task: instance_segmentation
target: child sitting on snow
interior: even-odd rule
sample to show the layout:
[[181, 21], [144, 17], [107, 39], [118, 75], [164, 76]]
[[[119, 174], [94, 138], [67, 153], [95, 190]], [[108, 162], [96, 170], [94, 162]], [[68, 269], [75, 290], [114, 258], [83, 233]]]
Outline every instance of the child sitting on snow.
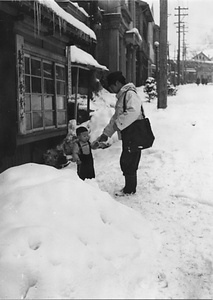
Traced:
[[81, 126], [76, 129], [76, 133], [78, 140], [74, 143], [73, 148], [73, 154], [72, 152], [73, 161], [77, 163], [77, 173], [79, 177], [83, 180], [87, 179], [95, 178], [94, 163], [91, 149], [93, 149], [98, 148], [92, 146], [89, 141], [89, 136], [88, 129], [85, 127]]

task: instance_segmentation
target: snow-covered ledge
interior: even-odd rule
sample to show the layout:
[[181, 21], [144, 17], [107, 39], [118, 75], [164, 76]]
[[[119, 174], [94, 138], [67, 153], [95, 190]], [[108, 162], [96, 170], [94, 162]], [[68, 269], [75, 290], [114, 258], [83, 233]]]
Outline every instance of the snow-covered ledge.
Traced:
[[61, 18], [73, 26], [77, 28], [76, 29], [80, 30], [86, 34], [90, 36], [90, 38], [96, 40], [96, 36], [93, 30], [77, 19], [63, 9], [53, 0], [37, 0], [38, 3], [45, 6], [54, 12], [57, 16]]
[[142, 38], [137, 28], [133, 28], [125, 32], [126, 40], [127, 44], [140, 45], [142, 42]]
[[71, 49], [70, 53], [71, 59], [71, 63], [77, 64], [84, 65], [88, 66], [90, 68], [94, 68], [103, 70], [108, 71], [108, 69], [106, 66], [102, 65], [97, 62], [92, 55], [81, 49], [76, 46], [72, 46], [70, 47]]

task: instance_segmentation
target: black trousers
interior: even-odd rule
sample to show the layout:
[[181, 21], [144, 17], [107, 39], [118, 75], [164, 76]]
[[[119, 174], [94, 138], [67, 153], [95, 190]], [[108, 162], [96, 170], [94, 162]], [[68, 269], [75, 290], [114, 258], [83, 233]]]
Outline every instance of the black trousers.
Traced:
[[137, 171], [141, 156], [141, 150], [138, 150], [131, 152], [126, 149], [123, 148], [120, 159], [120, 166], [124, 176], [125, 176], [125, 183], [124, 190], [123, 188], [124, 193], [134, 193], [136, 192], [137, 182]]
[[77, 165], [77, 173], [79, 177], [83, 180], [87, 179], [86, 178], [90, 179], [95, 178], [94, 164], [92, 155], [91, 153], [88, 155], [81, 154], [79, 155], [81, 162], [81, 164]]

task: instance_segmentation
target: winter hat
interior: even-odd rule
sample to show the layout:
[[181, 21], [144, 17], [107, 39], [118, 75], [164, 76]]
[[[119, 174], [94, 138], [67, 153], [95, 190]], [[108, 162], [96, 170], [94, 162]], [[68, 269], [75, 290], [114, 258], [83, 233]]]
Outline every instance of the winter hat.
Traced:
[[124, 76], [123, 76], [121, 71], [118, 71], [110, 73], [107, 77], [108, 86], [109, 86], [116, 83], [116, 81], [118, 81], [123, 84], [126, 84], [126, 81]]
[[78, 127], [76, 130], [76, 133], [78, 137], [81, 133], [85, 132], [88, 132], [88, 129], [86, 127], [80, 126], [82, 127]]

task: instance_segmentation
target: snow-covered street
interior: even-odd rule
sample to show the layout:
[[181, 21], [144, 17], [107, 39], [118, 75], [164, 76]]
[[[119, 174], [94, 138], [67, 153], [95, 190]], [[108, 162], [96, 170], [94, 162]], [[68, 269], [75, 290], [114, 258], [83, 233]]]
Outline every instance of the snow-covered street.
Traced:
[[[156, 140], [152, 149], [144, 151], [138, 174], [138, 192], [136, 196], [116, 199], [122, 203], [129, 206], [138, 211], [148, 220], [155, 225], [156, 230], [161, 234], [163, 246], [160, 252], [159, 262], [161, 266], [161, 273], [167, 283], [164, 289], [160, 291], [159, 298], [209, 299], [213, 297], [212, 277], [213, 247], [213, 187], [212, 183], [213, 175], [213, 136], [211, 132], [213, 127], [213, 120], [212, 116], [213, 104], [211, 96], [213, 92], [213, 85], [206, 86], [186, 85], [179, 88], [178, 96], [168, 98], [168, 106], [166, 110], [157, 110], [154, 104], [144, 103], [146, 114], [151, 118], [154, 131], [156, 135]], [[119, 170], [117, 151], [115, 143], [114, 150], [104, 149], [110, 153], [105, 156], [111, 158], [102, 160], [102, 156], [97, 158], [98, 181], [101, 188], [108, 191], [112, 195], [113, 189], [120, 185], [123, 180]]]
[[[142, 86], [139, 90], [146, 114], [150, 119], [156, 139], [152, 148], [143, 151], [138, 173], [138, 186], [136, 195], [123, 197], [114, 197], [114, 190], [123, 187], [124, 180], [119, 165], [121, 143], [113, 136], [111, 147], [93, 151], [95, 163], [96, 179], [81, 181], [76, 174], [76, 165], [72, 163], [62, 170], [57, 170], [52, 167], [30, 164], [9, 169], [0, 175], [0, 299], [42, 299], [46, 298], [71, 299], [101, 299], [105, 298], [128, 299], [213, 299], [213, 184], [213, 137], [212, 133], [213, 123], [212, 113], [213, 109], [213, 85], [198, 86], [192, 84], [179, 87], [176, 96], [168, 97], [168, 109], [157, 109], [157, 100], [146, 102]], [[107, 104], [101, 98], [95, 102], [97, 111], [91, 121], [91, 136], [94, 140], [101, 132], [113, 111], [113, 97], [106, 94]]]

